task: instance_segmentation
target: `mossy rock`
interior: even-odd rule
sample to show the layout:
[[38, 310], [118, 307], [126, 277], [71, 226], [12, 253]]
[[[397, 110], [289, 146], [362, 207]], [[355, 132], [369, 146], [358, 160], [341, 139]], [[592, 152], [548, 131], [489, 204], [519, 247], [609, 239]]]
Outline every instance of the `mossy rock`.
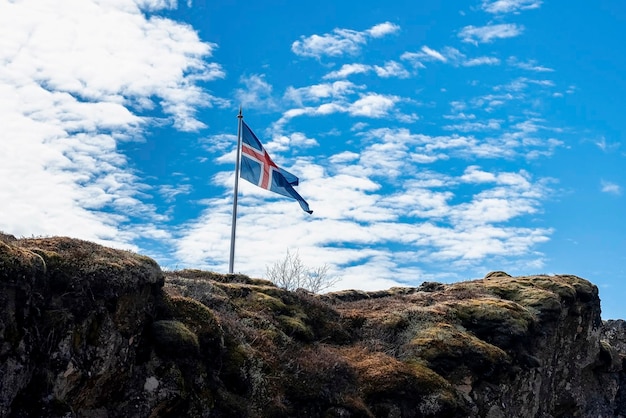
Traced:
[[132, 290], [144, 284], [163, 285], [163, 274], [157, 263], [151, 258], [128, 251], [113, 249], [92, 242], [64, 237], [54, 237], [52, 238], [22, 239], [17, 242], [19, 246], [38, 253], [44, 260], [48, 268], [48, 274], [62, 285], [72, 288], [89, 287], [89, 293], [95, 296], [115, 297], [116, 294]]
[[618, 372], [622, 371], [622, 358], [619, 353], [617, 349], [612, 346], [609, 342], [605, 340], [600, 340], [600, 349], [597, 363], [596, 367], [605, 372]]
[[218, 320], [213, 311], [198, 301], [187, 297], [175, 296], [170, 298], [171, 314], [173, 318], [182, 322], [197, 333], [208, 332], [221, 332]]
[[0, 241], [0, 282], [19, 283], [30, 283], [38, 276], [42, 276], [46, 270], [46, 265], [43, 259], [37, 254], [27, 249], [20, 248]]
[[288, 293], [289, 297], [282, 300], [287, 302], [288, 307], [290, 310], [290, 315], [301, 318], [307, 326], [313, 333], [314, 339], [341, 344], [352, 340], [353, 336], [348, 328], [347, 322], [331, 304], [327, 300], [317, 295], [310, 292], [297, 291]]
[[533, 283], [533, 285], [552, 292], [560, 297], [562, 301], [570, 302], [575, 300], [576, 296], [576, 288], [567, 280], [563, 279], [558, 276], [535, 276], [527, 279]]
[[531, 309], [543, 320], [550, 319], [556, 319], [561, 313], [566, 305], [573, 303], [577, 299], [584, 303], [598, 300], [598, 291], [596, 286], [586, 280], [570, 275], [549, 276], [545, 275], [510, 278], [496, 278], [484, 281], [485, 288], [491, 292], [505, 299], [511, 300]]
[[194, 333], [198, 336], [198, 340], [204, 354], [207, 355], [217, 355], [224, 344], [224, 332], [216, 316], [213, 311], [201, 303], [193, 299], [185, 297], [171, 297], [171, 313], [174, 319], [183, 323]]
[[290, 316], [286, 315], [281, 315], [277, 317], [280, 327], [284, 333], [288, 335], [304, 341], [312, 341], [314, 337], [313, 331], [306, 323], [306, 317], [299, 315]]
[[404, 356], [425, 359], [429, 367], [446, 378], [450, 378], [458, 372], [456, 377], [462, 377], [467, 370], [484, 377], [490, 376], [502, 370], [509, 362], [508, 355], [503, 350], [449, 324], [443, 323], [437, 323], [419, 331], [402, 349]]
[[594, 300], [598, 300], [598, 289], [595, 285], [588, 281], [578, 277], [569, 275], [561, 277], [571, 280], [571, 285], [575, 288], [577, 296], [582, 302], [588, 302]]
[[[512, 278], [507, 280], [491, 281], [486, 281], [485, 288], [489, 290], [494, 294], [504, 299], [516, 302], [525, 307], [531, 308], [538, 314], [545, 318], [556, 318], [562, 312], [561, 296], [553, 290], [557, 290], [558, 286], [554, 285], [551, 289], [541, 286], [541, 282], [522, 278]], [[558, 289], [564, 291], [566, 289]]]
[[17, 240], [17, 239], [14, 235], [8, 234], [5, 233], [0, 231], [0, 242], [6, 243], [8, 244]]
[[166, 358], [184, 358], [190, 356], [197, 356], [199, 352], [199, 343], [197, 335], [181, 322], [174, 320], [160, 320], [153, 323], [151, 329], [156, 351], [159, 356]]
[[252, 358], [255, 356], [254, 353], [249, 347], [239, 343], [230, 335], [226, 335], [222, 361], [219, 370], [219, 375], [221, 380], [229, 391], [239, 395], [247, 394], [250, 390], [251, 384], [248, 373], [248, 366]]
[[410, 322], [405, 313], [392, 312], [380, 319], [377, 325], [381, 330], [383, 332], [393, 334], [397, 334], [405, 329], [409, 326]]
[[290, 298], [290, 292], [276, 287], [249, 285], [244, 285], [237, 283], [221, 283], [216, 285], [226, 293], [234, 304], [250, 314], [248, 315], [253, 317], [263, 313], [270, 316], [289, 314], [293, 309], [297, 309], [293, 304], [293, 297]]
[[182, 270], [171, 271], [165, 273], [166, 276], [171, 278], [182, 277], [187, 279], [200, 280], [224, 283], [236, 283], [254, 285], [274, 286], [269, 280], [251, 278], [248, 276], [240, 274], [224, 274], [213, 272], [196, 269], [184, 269]]
[[492, 271], [488, 273], [487, 273], [484, 278], [486, 279], [497, 278], [506, 277], [504, 278], [509, 278], [512, 276], [507, 273], [503, 271]]
[[536, 321], [535, 316], [526, 308], [515, 302], [496, 298], [484, 297], [451, 302], [447, 302], [453, 313], [464, 327], [475, 334], [479, 338], [504, 349], [509, 348], [528, 335], [530, 328]]
[[366, 299], [370, 299], [370, 295], [366, 291], [350, 289], [334, 292], [330, 292], [321, 296], [328, 301], [333, 303], [344, 302], [353, 302], [362, 300]]
[[280, 298], [270, 295], [266, 293], [255, 291], [249, 296], [250, 302], [254, 305], [250, 307], [260, 310], [268, 310], [274, 313], [283, 313], [288, 312], [287, 306]]
[[348, 348], [343, 351], [346, 358], [357, 374], [360, 388], [367, 403], [376, 416], [385, 416], [386, 405], [395, 404], [398, 408], [401, 416], [443, 417], [463, 416], [464, 407], [451, 384], [445, 379], [422, 363], [415, 361], [404, 362], [380, 352], [370, 352], [364, 349], [354, 348]]
[[273, 286], [244, 285], [230, 283], [217, 285], [231, 296], [231, 300], [240, 310], [240, 314], [261, 322], [271, 321], [287, 335], [303, 341], [311, 341], [317, 338], [323, 338], [335, 341], [345, 341], [351, 338], [343, 327], [339, 313], [321, 298], [313, 294], [301, 292], [294, 292]]
[[[341, 404], [343, 399], [347, 396], [353, 396], [357, 394], [357, 377], [355, 371], [335, 347], [324, 344], [314, 344], [297, 348], [289, 352], [287, 357], [291, 359], [285, 366], [285, 388], [288, 399], [299, 402], [304, 402], [310, 406], [315, 404], [321, 411], [333, 405]], [[303, 414], [303, 416], [311, 416], [311, 414]]]
[[272, 284], [268, 285], [259, 284], [251, 285], [251, 287], [256, 291], [281, 300], [287, 304], [293, 304], [297, 299], [297, 293], [283, 288], [278, 287]]

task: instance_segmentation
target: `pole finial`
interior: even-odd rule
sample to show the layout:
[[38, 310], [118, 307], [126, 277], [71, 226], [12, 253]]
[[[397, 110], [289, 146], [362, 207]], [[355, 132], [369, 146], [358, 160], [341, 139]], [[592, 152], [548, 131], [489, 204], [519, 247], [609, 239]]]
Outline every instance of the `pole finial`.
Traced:
[[244, 118], [243, 117], [242, 110], [242, 106], [240, 105], [239, 109], [239, 113], [237, 117], [240, 119]]

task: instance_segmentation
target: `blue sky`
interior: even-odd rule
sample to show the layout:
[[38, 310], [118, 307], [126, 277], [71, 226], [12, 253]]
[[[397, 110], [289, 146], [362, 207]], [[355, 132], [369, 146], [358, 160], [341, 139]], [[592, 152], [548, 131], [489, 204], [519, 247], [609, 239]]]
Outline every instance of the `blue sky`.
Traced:
[[479, 0], [464, 2], [363, 1], [356, 3], [320, 0], [313, 3], [280, 1], [60, 0], [41, 2], [0, 0], [0, 118], [3, 128], [0, 157], [0, 230], [19, 236], [67, 235], [150, 255], [165, 269], [198, 268], [223, 272], [228, 270], [238, 108], [277, 164], [300, 177], [299, 191], [315, 213], [305, 214], [296, 202], [240, 181], [235, 271], [257, 277], [290, 250], [311, 267], [326, 265], [342, 279], [335, 288], [379, 289], [418, 285], [425, 281], [452, 282], [483, 277], [488, 271], [503, 270], [511, 274], [576, 274], [599, 285], [604, 319], [626, 318], [624, 190], [626, 183], [623, 110], [626, 106], [626, 5], [621, 1], [572, 2], [531, 0]]

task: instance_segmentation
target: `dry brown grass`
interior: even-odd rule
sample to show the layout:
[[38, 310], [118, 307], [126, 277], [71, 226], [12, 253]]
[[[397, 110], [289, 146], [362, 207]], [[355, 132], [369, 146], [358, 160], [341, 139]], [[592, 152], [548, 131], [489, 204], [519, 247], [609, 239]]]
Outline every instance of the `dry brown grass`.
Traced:
[[125, 292], [147, 284], [162, 284], [164, 279], [161, 269], [155, 261], [148, 257], [128, 251], [112, 249], [92, 242], [62, 237], [44, 238], [20, 239], [11, 244], [30, 250], [37, 254], [44, 260], [51, 285], [60, 288], [79, 288], [87, 286], [89, 291], [95, 295], [111, 296], [120, 292]]
[[[356, 346], [342, 349], [342, 353], [356, 373], [358, 377], [360, 389], [366, 402], [371, 405], [374, 412], [388, 412], [389, 403], [400, 405], [400, 411], [402, 415], [412, 412], [416, 416], [454, 416], [462, 406], [451, 384], [441, 376], [420, 362], [414, 361], [401, 361], [396, 358], [380, 352], [373, 352], [362, 346]], [[399, 399], [411, 399], [410, 404], [405, 404]]]

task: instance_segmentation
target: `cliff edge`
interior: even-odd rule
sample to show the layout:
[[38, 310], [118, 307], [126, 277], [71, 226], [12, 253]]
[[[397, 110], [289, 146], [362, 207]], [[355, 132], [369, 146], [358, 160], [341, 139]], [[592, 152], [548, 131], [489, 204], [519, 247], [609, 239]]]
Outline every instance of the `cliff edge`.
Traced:
[[626, 326], [623, 321], [601, 321], [599, 292], [592, 283], [572, 275], [512, 277], [502, 272], [489, 273], [484, 279], [450, 284], [427, 282], [418, 287], [394, 288], [378, 292], [344, 291], [319, 296], [304, 291], [288, 292], [265, 280], [193, 270], [163, 272], [151, 258], [129, 252], [111, 249], [89, 242], [61, 237], [20, 240], [0, 233], [0, 417], [369, 417], [626, 417], [626, 384], [623, 361], [626, 354]]

